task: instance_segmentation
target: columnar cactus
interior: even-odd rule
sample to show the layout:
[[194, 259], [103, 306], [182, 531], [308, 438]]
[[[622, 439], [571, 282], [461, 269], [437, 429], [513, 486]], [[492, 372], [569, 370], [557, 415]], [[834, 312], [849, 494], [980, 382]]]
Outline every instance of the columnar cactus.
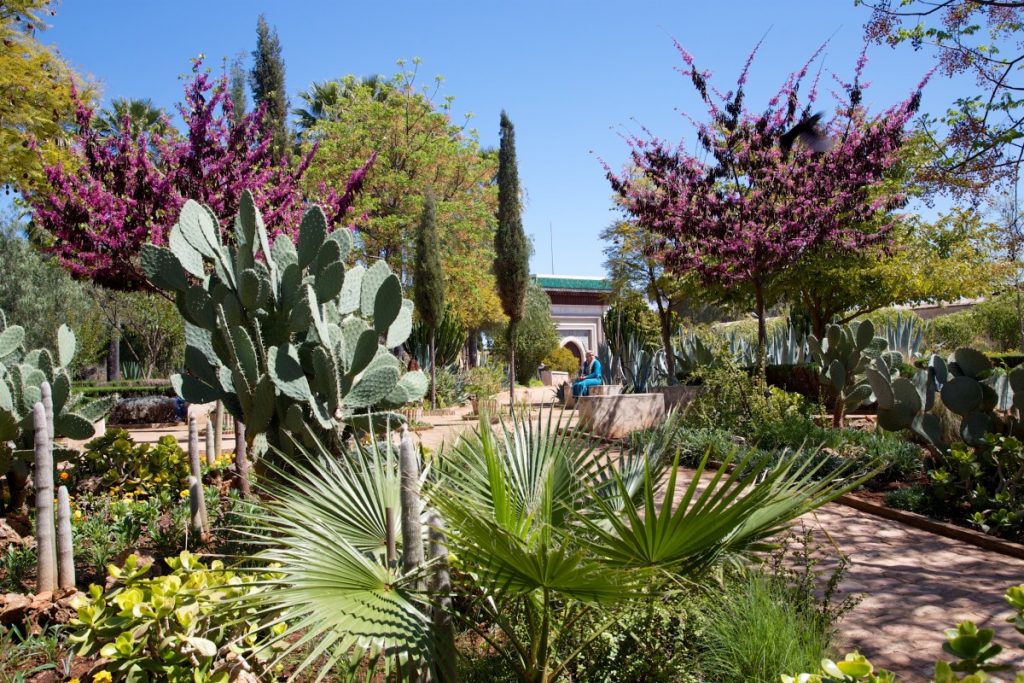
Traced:
[[[69, 367], [75, 356], [76, 342], [74, 334], [65, 324], [58, 330], [56, 355], [45, 349], [23, 350], [24, 330], [19, 326], [7, 326], [0, 333], [0, 472], [11, 472], [11, 508], [18, 508], [24, 503], [24, 489], [33, 455], [33, 408], [36, 402], [43, 402], [51, 441], [58, 437], [85, 440], [94, 437], [93, 423], [104, 417], [113, 406], [115, 396], [83, 404], [81, 394], [72, 393]], [[48, 403], [43, 396], [43, 383], [50, 385], [50, 395]], [[65, 457], [59, 449], [56, 455], [58, 460]]]
[[37, 562], [37, 592], [51, 592], [57, 590], [58, 582], [54, 514], [54, 486], [53, 457], [49, 435], [45, 409], [42, 402], [37, 402], [33, 409], [35, 468], [35, 487]]
[[807, 340], [813, 357], [818, 366], [819, 377], [823, 385], [832, 387], [836, 393], [836, 401], [833, 417], [833, 426], [841, 426], [846, 411], [854, 409], [871, 396], [872, 390], [863, 376], [872, 358], [871, 347], [875, 343], [874, 328], [870, 321], [866, 320], [858, 324], [828, 326], [825, 338], [819, 341], [813, 334]]
[[194, 526], [198, 518], [198, 527], [193, 527], [204, 536], [210, 532], [209, 521], [202, 486], [202, 476], [199, 449], [198, 429], [196, 418], [193, 416], [188, 418], [188, 452], [191, 478], [200, 483], [197, 496], [193, 493], [193, 488], [190, 484], [190, 497], [195, 497], [192, 501], [193, 521]]
[[165, 246], [146, 245], [142, 253], [143, 270], [154, 285], [173, 294], [186, 323], [186, 373], [171, 378], [178, 395], [190, 402], [222, 401], [229, 412], [246, 425], [247, 439], [260, 450], [269, 444], [291, 453], [294, 437], [312, 448], [316, 441], [329, 444], [339, 437], [345, 424], [352, 423], [382, 407], [396, 406], [422, 398], [428, 383], [422, 372], [403, 373], [402, 363], [387, 350], [405, 342], [412, 325], [412, 303], [402, 298], [401, 285], [384, 260], [345, 269], [345, 261], [354, 241], [347, 228], [328, 232], [326, 217], [316, 206], [303, 215], [296, 245], [285, 235], [279, 235], [272, 244], [250, 193], [244, 193], [234, 231], [237, 244], [225, 245], [212, 212], [194, 201], [186, 202]]
[[76, 581], [73, 546], [73, 534], [71, 516], [70, 497], [66, 485], [58, 488], [57, 501], [56, 531], [57, 549], [57, 563], [58, 585], [59, 589], [75, 589]]

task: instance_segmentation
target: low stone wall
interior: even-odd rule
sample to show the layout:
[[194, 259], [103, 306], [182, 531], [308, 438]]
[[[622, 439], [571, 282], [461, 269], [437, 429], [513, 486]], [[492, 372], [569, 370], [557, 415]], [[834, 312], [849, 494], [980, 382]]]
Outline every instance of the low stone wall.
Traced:
[[582, 429], [600, 437], [611, 439], [621, 439], [635, 431], [652, 427], [665, 418], [665, 398], [659, 393], [645, 393], [643, 394], [622, 394], [610, 396], [582, 396], [579, 401], [579, 423]]
[[[621, 394], [622, 389], [621, 385], [598, 385], [589, 387], [588, 396], [611, 396]], [[575, 407], [576, 401], [572, 394], [572, 388], [573, 384], [570, 382], [565, 382], [565, 400], [564, 404], [565, 408], [570, 409]]]
[[664, 399], [666, 411], [670, 411], [674, 409], [682, 410], [704, 390], [704, 387], [697, 385], [676, 385], [670, 386], [654, 387], [651, 391], [662, 395]]
[[569, 372], [555, 371], [548, 369], [540, 371], [540, 378], [542, 383], [546, 386], [557, 387], [569, 380]]

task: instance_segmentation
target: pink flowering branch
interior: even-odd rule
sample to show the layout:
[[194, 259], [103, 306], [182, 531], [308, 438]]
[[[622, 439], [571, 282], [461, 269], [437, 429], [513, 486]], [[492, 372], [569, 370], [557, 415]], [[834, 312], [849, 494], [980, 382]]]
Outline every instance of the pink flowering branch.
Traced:
[[[34, 223], [50, 237], [44, 248], [75, 276], [118, 290], [135, 290], [148, 287], [137, 259], [145, 242], [164, 243], [186, 199], [194, 199], [210, 206], [229, 238], [242, 191], [251, 189], [271, 235], [295, 232], [308, 202], [298, 187], [316, 151], [316, 146], [292, 164], [289, 158], [276, 163], [271, 154], [272, 131], [261, 108], [235, 121], [226, 77], [212, 79], [197, 59], [178, 110], [185, 125], [184, 135], [167, 126], [167, 132], [133, 135], [127, 125], [114, 135], [102, 136], [93, 128], [94, 112], [85, 102], [78, 102], [76, 121], [78, 131], [73, 143], [77, 164], [72, 170], [58, 165], [45, 169], [52, 191], [29, 197]], [[320, 198], [327, 216], [336, 224], [350, 208], [373, 159], [352, 176], [343, 195], [328, 194]]]
[[800, 86], [824, 45], [797, 71], [790, 75], [762, 112], [753, 113], [745, 107], [743, 90], [751, 60], [746, 62], [735, 89], [725, 101], [715, 99], [709, 72], [698, 70], [692, 57], [677, 44], [686, 67], [679, 70], [692, 81], [707, 108], [707, 119], [695, 125], [701, 152], [694, 154], [682, 143], [673, 145], [648, 133], [646, 138], [629, 137], [630, 159], [625, 172], [617, 173], [605, 164], [607, 176], [623, 207], [633, 220], [656, 236], [655, 253], [674, 274], [697, 273], [705, 283], [727, 287], [747, 285], [754, 295], [759, 321], [759, 345], [763, 353], [765, 294], [769, 281], [818, 249], [851, 252], [885, 242], [893, 224], [872, 220], [905, 204], [902, 195], [871, 193], [896, 165], [908, 122], [917, 109], [923, 83], [908, 99], [873, 117], [863, 108], [861, 76], [867, 57], [861, 53], [854, 75], [831, 119], [819, 123], [820, 131], [832, 141], [825, 152], [797, 142], [788, 151], [780, 143], [782, 136], [810, 115], [817, 88], [816, 76], [808, 97], [801, 103]]

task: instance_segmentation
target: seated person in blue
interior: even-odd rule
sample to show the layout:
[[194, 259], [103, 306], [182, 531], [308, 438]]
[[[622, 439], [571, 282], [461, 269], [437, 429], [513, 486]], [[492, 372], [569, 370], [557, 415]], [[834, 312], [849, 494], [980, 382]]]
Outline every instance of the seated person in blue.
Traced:
[[602, 385], [602, 370], [600, 361], [596, 359], [593, 351], [586, 352], [586, 359], [582, 367], [580, 374], [573, 384], [572, 391], [574, 397], [584, 396], [588, 395], [590, 386]]

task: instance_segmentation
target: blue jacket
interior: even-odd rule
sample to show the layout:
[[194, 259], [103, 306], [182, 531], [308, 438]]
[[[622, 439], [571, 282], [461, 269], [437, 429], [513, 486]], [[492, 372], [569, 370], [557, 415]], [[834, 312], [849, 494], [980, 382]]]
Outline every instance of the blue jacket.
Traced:
[[586, 362], [583, 366], [583, 379], [591, 379], [602, 380], [603, 377], [601, 363], [596, 357], [591, 364], [589, 372], [587, 370]]

